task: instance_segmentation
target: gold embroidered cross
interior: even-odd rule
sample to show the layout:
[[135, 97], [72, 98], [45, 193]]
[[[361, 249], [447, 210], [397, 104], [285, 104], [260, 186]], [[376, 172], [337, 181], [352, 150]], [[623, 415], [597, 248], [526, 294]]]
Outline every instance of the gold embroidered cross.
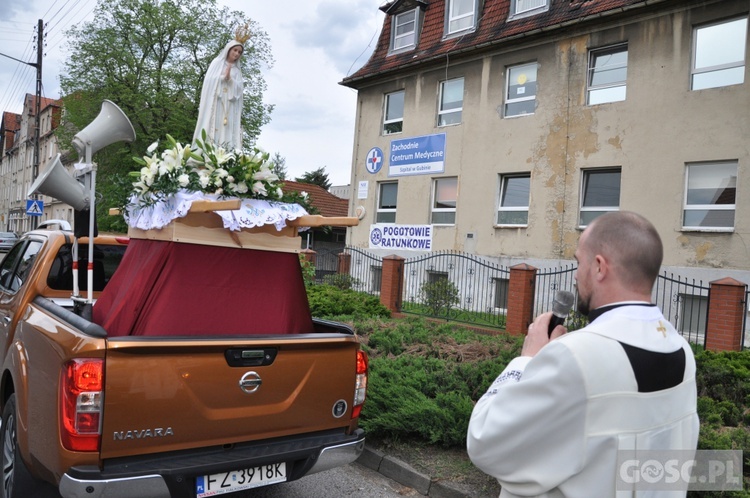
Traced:
[[663, 325], [660, 319], [659, 324], [659, 325], [656, 330], [662, 333], [665, 338], [666, 338], [666, 334], [667, 330]]

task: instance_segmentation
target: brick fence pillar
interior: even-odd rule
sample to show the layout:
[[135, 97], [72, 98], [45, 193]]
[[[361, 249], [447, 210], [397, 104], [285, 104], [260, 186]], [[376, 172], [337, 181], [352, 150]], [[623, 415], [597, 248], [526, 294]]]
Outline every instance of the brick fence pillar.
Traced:
[[308, 249], [303, 249], [299, 252], [305, 260], [309, 263], [315, 266], [316, 262], [316, 253], [314, 250]]
[[337, 255], [338, 258], [337, 263], [337, 274], [344, 274], [348, 275], [350, 273], [351, 261], [351, 254], [343, 252]]
[[705, 346], [707, 350], [720, 351], [740, 351], [742, 347], [743, 326], [745, 310], [744, 302], [747, 290], [747, 285], [731, 278], [724, 278], [710, 283]]
[[403, 289], [403, 283], [404, 277], [403, 275], [405, 258], [394, 255], [383, 257], [382, 264], [382, 271], [380, 297], [380, 302], [394, 313], [401, 312]]
[[526, 335], [528, 327], [533, 320], [533, 311], [535, 295], [535, 288], [537, 269], [527, 264], [523, 263], [510, 268], [510, 272], [506, 324], [506, 332], [515, 335]]

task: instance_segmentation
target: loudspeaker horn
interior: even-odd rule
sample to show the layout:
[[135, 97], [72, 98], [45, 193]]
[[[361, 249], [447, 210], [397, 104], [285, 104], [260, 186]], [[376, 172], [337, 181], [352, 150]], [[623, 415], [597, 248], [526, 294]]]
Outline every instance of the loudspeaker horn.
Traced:
[[89, 203], [90, 199], [85, 187], [67, 172], [60, 159], [59, 152], [53, 161], [48, 162], [42, 174], [33, 183], [28, 193], [28, 197], [38, 193], [52, 197], [65, 203], [71, 206], [77, 211], [89, 209]]
[[91, 156], [100, 149], [113, 143], [121, 141], [131, 142], [135, 140], [136, 135], [133, 127], [130, 121], [121, 109], [115, 104], [108, 100], [104, 100], [99, 115], [87, 126], [74, 136], [72, 143], [81, 158], [85, 158], [86, 147], [87, 143], [90, 147]]

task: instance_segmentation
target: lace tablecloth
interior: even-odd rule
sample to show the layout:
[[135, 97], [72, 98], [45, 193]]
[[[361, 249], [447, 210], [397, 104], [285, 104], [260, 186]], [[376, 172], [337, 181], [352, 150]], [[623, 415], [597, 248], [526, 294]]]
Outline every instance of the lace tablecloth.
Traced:
[[[252, 199], [242, 199], [241, 208], [234, 210], [214, 211], [222, 218], [224, 227], [230, 230], [237, 231], [243, 228], [251, 228], [271, 224], [275, 226], [277, 230], [281, 230], [285, 227], [288, 220], [293, 220], [308, 214], [306, 210], [298, 204], [293, 204]], [[146, 230], [163, 228], [176, 219], [186, 216], [193, 202], [199, 200], [226, 200], [215, 195], [193, 192], [181, 191], [176, 194], [147, 207], [137, 205], [137, 198], [133, 197], [124, 214], [124, 218], [130, 227]]]

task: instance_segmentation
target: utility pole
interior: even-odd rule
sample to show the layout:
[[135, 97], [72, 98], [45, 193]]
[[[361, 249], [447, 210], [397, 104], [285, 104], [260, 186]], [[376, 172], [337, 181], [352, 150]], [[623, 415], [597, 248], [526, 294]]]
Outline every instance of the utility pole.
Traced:
[[39, 18], [37, 29], [37, 62], [35, 66], [37, 75], [36, 84], [36, 99], [35, 108], [36, 118], [35, 120], [34, 151], [32, 183], [38, 176], [40, 148], [40, 121], [41, 101], [42, 79], [42, 66], [44, 42], [43, 21]]
[[[41, 98], [42, 90], [42, 66], [44, 43], [43, 20], [39, 18], [37, 28], [37, 61], [35, 65], [37, 77], [36, 81], [35, 104], [35, 117], [34, 150], [31, 185], [37, 178], [39, 173], [40, 151]], [[32, 216], [30, 221], [32, 230], [38, 226], [39, 216]], [[35, 193], [34, 200], [39, 199]]]

